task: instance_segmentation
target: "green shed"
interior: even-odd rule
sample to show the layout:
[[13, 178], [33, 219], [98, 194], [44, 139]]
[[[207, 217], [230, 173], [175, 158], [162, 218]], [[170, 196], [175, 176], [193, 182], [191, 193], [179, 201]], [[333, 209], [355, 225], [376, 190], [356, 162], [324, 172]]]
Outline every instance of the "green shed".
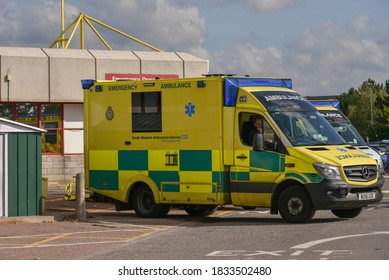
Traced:
[[45, 130], [6, 119], [0, 118], [0, 217], [29, 216], [33, 216], [42, 215], [42, 134]]

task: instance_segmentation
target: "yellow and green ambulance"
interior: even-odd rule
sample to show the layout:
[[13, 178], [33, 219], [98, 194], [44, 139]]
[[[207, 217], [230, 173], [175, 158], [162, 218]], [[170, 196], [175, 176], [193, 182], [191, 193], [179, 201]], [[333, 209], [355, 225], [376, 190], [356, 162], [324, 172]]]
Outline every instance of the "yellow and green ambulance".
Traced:
[[[334, 106], [329, 105], [335, 103], [330, 101], [310, 101], [323, 115], [323, 116], [336, 130], [349, 145], [351, 145], [365, 153], [371, 157], [376, 160], [378, 166], [380, 177], [379, 175], [379, 180], [384, 180], [385, 170], [383, 161], [379, 153], [369, 147], [357, 130], [349, 120], [339, 109]], [[337, 102], [339, 105], [339, 100]]]
[[[200, 78], [160, 79], [141, 81], [105, 81], [83, 80], [84, 96], [85, 183], [87, 188], [116, 202], [116, 210], [133, 209], [139, 217], [161, 217], [167, 215], [171, 207], [182, 207], [189, 215], [198, 216], [210, 215], [221, 205], [233, 205], [245, 208], [265, 207], [270, 209], [271, 214], [280, 214], [287, 222], [298, 223], [310, 221], [316, 210], [330, 210], [339, 218], [352, 218], [357, 216], [365, 206], [382, 200], [382, 183], [378, 182], [377, 167], [375, 160], [344, 141], [311, 103], [292, 89], [292, 80], [285, 78], [260, 78], [225, 75], [208, 75]], [[254, 130], [253, 121], [259, 119], [264, 129]]]

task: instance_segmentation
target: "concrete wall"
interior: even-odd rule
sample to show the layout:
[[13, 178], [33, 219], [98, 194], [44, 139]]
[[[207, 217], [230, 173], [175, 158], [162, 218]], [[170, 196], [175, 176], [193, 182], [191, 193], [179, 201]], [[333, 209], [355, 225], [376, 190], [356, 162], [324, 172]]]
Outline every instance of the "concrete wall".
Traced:
[[23, 102], [27, 100], [31, 102], [44, 102], [49, 101], [49, 63], [47, 55], [40, 49], [35, 48], [20, 48], [0, 47], [0, 101], [8, 101]]
[[58, 49], [42, 49], [48, 55], [50, 87], [49, 88], [49, 102], [79, 102], [83, 100], [82, 89], [80, 89], [81, 79], [95, 79], [95, 61], [92, 55], [86, 50], [80, 50], [72, 49], [68, 50]]
[[[199, 76], [199, 73], [204, 74], [208, 74], [209, 72], [209, 64], [207, 60], [205, 64], [204, 60], [184, 52], [177, 52], [176, 54], [182, 59], [183, 63], [183, 77], [195, 77]], [[205, 65], [208, 68], [204, 69]]]
[[157, 52], [135, 51], [85, 50], [70, 49], [66, 50], [60, 49], [20, 48], [0, 47], [0, 101], [5, 102], [62, 102], [69, 103], [76, 102], [83, 103], [83, 97], [80, 79], [105, 79], [105, 73], [140, 74], [175, 74], [181, 77], [198, 77], [208, 73], [208, 61], [204, 60], [183, 52]]
[[138, 74], [140, 70], [140, 61], [138, 57], [134, 53], [130, 51], [110, 51], [94, 50], [89, 51], [95, 59], [96, 63], [96, 79], [101, 80], [105, 79], [105, 73], [131, 73]]
[[84, 159], [83, 155], [67, 155], [63, 156], [47, 155], [42, 155], [42, 176], [48, 178], [48, 189], [51, 191], [64, 191], [66, 183], [69, 182], [75, 183], [75, 177], [77, 173], [84, 173]]

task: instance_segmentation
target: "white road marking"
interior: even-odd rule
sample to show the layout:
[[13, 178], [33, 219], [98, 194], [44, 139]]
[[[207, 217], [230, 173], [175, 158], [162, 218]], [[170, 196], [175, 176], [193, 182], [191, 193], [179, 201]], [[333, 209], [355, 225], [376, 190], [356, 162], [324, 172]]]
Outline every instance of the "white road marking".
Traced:
[[299, 250], [295, 251], [295, 252], [290, 255], [292, 256], [296, 256], [300, 255], [305, 251], [303, 250]]
[[306, 249], [317, 245], [320, 244], [336, 240], [349, 238], [365, 236], [376, 235], [380, 235], [384, 234], [389, 235], [389, 232], [371, 232], [373, 233], [360, 234], [350, 235], [334, 237], [322, 239], [317, 240], [301, 244], [291, 247], [291, 249]]

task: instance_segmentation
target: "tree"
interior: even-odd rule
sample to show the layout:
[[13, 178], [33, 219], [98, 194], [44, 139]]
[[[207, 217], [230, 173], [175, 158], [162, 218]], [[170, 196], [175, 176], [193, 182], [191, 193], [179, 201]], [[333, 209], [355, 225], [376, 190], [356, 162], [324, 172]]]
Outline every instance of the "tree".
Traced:
[[389, 139], [389, 80], [386, 81], [385, 85], [377, 83], [373, 79], [368, 79], [359, 86], [358, 89], [351, 88], [347, 93], [341, 93], [340, 98], [341, 110], [350, 120], [359, 132], [364, 138], [369, 137], [370, 141], [373, 141], [385, 139]]

